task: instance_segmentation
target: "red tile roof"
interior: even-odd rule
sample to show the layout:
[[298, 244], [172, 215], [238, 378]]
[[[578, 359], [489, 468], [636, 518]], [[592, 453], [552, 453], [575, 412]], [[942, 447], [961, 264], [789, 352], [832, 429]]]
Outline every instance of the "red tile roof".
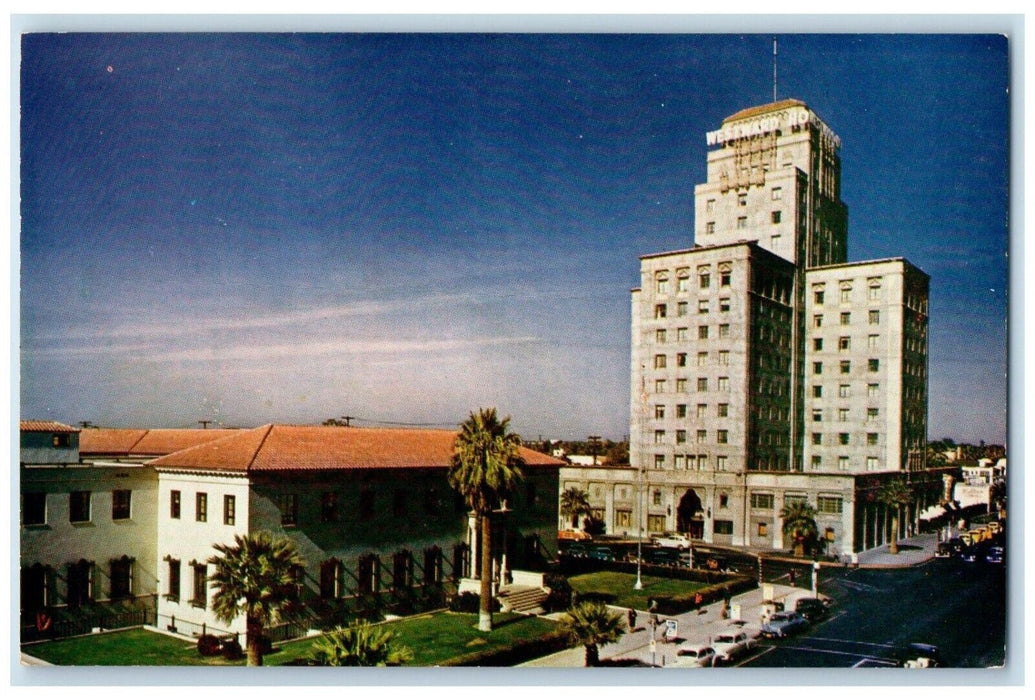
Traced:
[[785, 99], [776, 102], [744, 109], [724, 119], [723, 124], [733, 121], [748, 118], [794, 106], [808, 107], [805, 103], [796, 99]]
[[79, 432], [79, 429], [65, 424], [54, 421], [28, 420], [22, 420], [20, 423], [20, 432], [40, 432], [63, 433]]
[[102, 455], [121, 456], [136, 455], [152, 457], [165, 455], [241, 432], [240, 430], [214, 429], [210, 430], [194, 429], [116, 429], [98, 428], [85, 430], [80, 433], [80, 454], [85, 456]]
[[[227, 437], [149, 461], [154, 467], [207, 470], [253, 472], [266, 471], [300, 471], [448, 467], [451, 463], [456, 432], [443, 430], [402, 429], [308, 426], [266, 425], [255, 429], [242, 431]], [[528, 466], [564, 466], [563, 461], [522, 447], [520, 451]]]

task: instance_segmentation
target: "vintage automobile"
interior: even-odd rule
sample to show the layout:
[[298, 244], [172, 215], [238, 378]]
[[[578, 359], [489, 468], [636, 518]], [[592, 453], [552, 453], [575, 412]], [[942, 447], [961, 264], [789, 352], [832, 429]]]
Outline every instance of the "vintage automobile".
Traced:
[[692, 643], [688, 642], [679, 646], [676, 653], [676, 659], [670, 667], [685, 668], [692, 668], [709, 667], [714, 666], [716, 655], [715, 651], [712, 647], [702, 643]]
[[720, 662], [725, 663], [732, 661], [746, 653], [756, 645], [756, 641], [745, 631], [738, 629], [730, 629], [713, 636], [711, 646], [715, 652], [715, 660], [716, 664]]
[[762, 636], [769, 638], [780, 638], [795, 634], [808, 628], [809, 624], [808, 620], [800, 613], [796, 611], [781, 611], [773, 614], [766, 623], [762, 625], [761, 632]]
[[660, 547], [672, 548], [681, 551], [691, 548], [691, 540], [685, 535], [678, 533], [666, 533], [652, 537], [652, 543]]

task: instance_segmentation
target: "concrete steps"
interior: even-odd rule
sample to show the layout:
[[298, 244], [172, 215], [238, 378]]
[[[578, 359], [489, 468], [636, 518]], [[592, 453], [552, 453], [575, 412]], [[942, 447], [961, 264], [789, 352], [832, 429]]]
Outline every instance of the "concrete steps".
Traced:
[[502, 612], [514, 612], [527, 615], [543, 615], [546, 611], [544, 605], [549, 595], [548, 591], [541, 587], [511, 585], [501, 589], [497, 597], [500, 603]]

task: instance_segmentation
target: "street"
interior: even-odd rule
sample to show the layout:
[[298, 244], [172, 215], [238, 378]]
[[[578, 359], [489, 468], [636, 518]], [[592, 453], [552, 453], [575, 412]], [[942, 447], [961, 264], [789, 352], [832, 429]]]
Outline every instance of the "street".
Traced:
[[[819, 591], [836, 601], [829, 618], [815, 625], [802, 635], [779, 641], [763, 641], [756, 654], [738, 664], [747, 667], [851, 667], [866, 659], [872, 659], [870, 665], [882, 665], [896, 647], [913, 642], [922, 642], [939, 646], [943, 667], [982, 668], [1001, 666], [1005, 663], [1006, 618], [1006, 575], [1004, 566], [962, 562], [957, 559], [937, 559], [909, 569], [854, 569], [824, 568], [821, 573]], [[798, 574], [798, 587], [808, 587], [809, 581]]]

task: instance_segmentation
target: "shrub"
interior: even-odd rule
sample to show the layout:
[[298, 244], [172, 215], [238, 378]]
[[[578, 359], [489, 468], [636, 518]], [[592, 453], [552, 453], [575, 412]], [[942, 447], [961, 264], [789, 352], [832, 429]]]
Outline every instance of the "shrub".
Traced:
[[199, 637], [197, 643], [197, 649], [201, 656], [206, 657], [216, 656], [220, 654], [222, 648], [222, 644], [216, 636], [210, 634], [206, 634]]
[[225, 659], [233, 661], [243, 658], [243, 651], [240, 643], [236, 640], [230, 640], [222, 644], [222, 654]]
[[544, 578], [544, 583], [550, 590], [545, 606], [548, 612], [564, 611], [571, 607], [572, 603], [573, 592], [568, 581], [564, 576], [556, 575], [549, 575]]
[[[449, 609], [454, 612], [469, 613], [475, 613], [479, 612], [480, 604], [480, 598], [479, 594], [472, 592], [465, 592], [453, 597], [449, 604]], [[492, 598], [492, 608], [493, 612], [498, 612], [500, 608], [499, 602], [496, 598]]]

